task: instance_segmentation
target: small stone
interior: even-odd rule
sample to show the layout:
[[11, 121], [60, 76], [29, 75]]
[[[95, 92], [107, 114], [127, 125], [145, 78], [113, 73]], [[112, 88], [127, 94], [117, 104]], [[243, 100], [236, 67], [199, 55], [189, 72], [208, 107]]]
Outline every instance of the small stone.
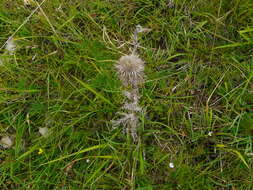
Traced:
[[32, 4], [32, 0], [24, 0], [24, 4], [27, 5], [31, 5]]
[[44, 137], [46, 137], [48, 135], [49, 131], [50, 130], [46, 127], [40, 127], [39, 129], [39, 133]]
[[8, 149], [6, 148], [11, 148], [13, 144], [13, 140], [8, 136], [5, 136], [4, 138], [3, 136], [0, 142], [0, 144], [3, 148]]

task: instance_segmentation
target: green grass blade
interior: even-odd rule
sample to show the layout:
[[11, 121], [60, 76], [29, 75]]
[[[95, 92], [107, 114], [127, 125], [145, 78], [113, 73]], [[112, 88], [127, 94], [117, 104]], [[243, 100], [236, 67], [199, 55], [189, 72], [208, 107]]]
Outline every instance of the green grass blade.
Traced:
[[246, 161], [240, 152], [234, 149], [230, 149], [228, 150], [236, 154], [238, 157], [245, 165], [248, 169], [250, 168]]
[[246, 42], [242, 43], [236, 43], [224, 45], [215, 47], [214, 49], [221, 49], [228, 48], [239, 47], [247, 45], [248, 45], [252, 44], [249, 42]]
[[92, 147], [86, 148], [74, 153], [64, 156], [61, 157], [54, 160], [52, 160], [48, 162], [41, 164], [42, 165], [50, 164], [55, 162], [60, 161], [73, 156], [83, 153], [91, 151], [97, 149], [102, 148], [104, 148], [108, 145], [104, 144], [101, 144], [103, 145], [97, 145]]
[[95, 90], [89, 85], [80, 80], [75, 77], [72, 78], [74, 78], [85, 88], [96, 95], [98, 97], [105, 102], [109, 104], [114, 107], [116, 107], [115, 105], [101, 94]]

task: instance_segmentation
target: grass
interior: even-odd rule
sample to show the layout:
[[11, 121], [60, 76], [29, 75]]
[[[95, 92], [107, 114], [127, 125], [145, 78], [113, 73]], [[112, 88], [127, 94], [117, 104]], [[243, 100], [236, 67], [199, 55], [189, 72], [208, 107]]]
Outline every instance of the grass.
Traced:
[[[39, 6], [42, 1], [34, 1], [29, 5], [24, 5], [23, 1], [1, 0], [0, 5], [0, 47], [13, 35], [17, 48], [15, 55], [8, 55], [1, 48], [1, 58], [5, 62], [0, 68], [0, 136], [8, 135], [16, 139], [13, 148], [0, 150], [0, 189], [74, 189], [105, 189], [167, 190], [171, 189], [188, 190], [208, 189], [253, 190], [253, 159], [252, 155], [253, 115], [253, 4], [252, 0], [174, 0], [174, 7], [168, 6], [168, 0], [128, 0], [124, 1], [114, 0], [94, 0], [78, 1], [46, 0]], [[115, 73], [114, 64], [121, 55], [129, 53], [131, 45], [131, 36], [137, 23], [153, 30], [140, 36], [139, 56], [146, 62], [146, 81], [141, 90], [141, 105], [146, 111], [140, 118], [141, 124], [138, 130], [140, 140], [135, 145], [123, 131], [122, 126], [113, 131], [111, 121], [116, 118], [123, 100], [120, 84]], [[50, 135], [46, 138], [39, 136], [39, 127], [49, 127]], [[173, 168], [168, 167], [171, 162], [176, 166]]]

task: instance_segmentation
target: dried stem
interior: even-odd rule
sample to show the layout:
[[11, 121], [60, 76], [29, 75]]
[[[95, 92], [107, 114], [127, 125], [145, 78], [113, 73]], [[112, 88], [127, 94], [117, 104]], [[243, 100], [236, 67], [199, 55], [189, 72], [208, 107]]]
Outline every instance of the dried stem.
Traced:
[[115, 65], [119, 79], [121, 80], [123, 88], [128, 89], [124, 91], [123, 90], [123, 94], [126, 98], [121, 109], [123, 110], [122, 116], [119, 120], [113, 121], [113, 126], [123, 125], [125, 128], [127, 133], [131, 135], [134, 142], [136, 142], [138, 138], [137, 131], [139, 124], [139, 115], [142, 109], [139, 105], [139, 98], [140, 100], [139, 91], [139, 87], [144, 81], [144, 60], [140, 59], [137, 53], [137, 50], [139, 46], [138, 37], [138, 33], [149, 31], [149, 29], [142, 28], [140, 25], [137, 25], [133, 37], [133, 46], [132, 54], [123, 56], [118, 60], [116, 65]]

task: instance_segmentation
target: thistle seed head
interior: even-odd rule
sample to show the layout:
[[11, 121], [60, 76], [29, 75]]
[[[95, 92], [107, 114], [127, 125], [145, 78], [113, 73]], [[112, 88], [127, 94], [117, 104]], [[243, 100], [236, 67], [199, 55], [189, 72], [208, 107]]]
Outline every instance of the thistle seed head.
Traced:
[[125, 87], [132, 86], [130, 87], [136, 88], [139, 84], [143, 83], [144, 69], [144, 63], [137, 55], [131, 54], [133, 55], [128, 55], [122, 56], [119, 60], [116, 65], [117, 72], [122, 83]]
[[125, 127], [126, 133], [131, 134], [132, 137], [135, 142], [137, 141], [137, 137], [138, 137], [137, 133], [138, 121], [138, 116], [134, 113], [121, 113], [121, 114], [123, 117], [117, 120], [112, 121], [114, 129], [115, 128], [117, 127], [115, 126], [123, 125]]
[[129, 91], [123, 91], [123, 95], [129, 99], [129, 100], [134, 102], [138, 102], [138, 101], [140, 98], [139, 93], [137, 88], [136, 88], [134, 89], [133, 89]]

